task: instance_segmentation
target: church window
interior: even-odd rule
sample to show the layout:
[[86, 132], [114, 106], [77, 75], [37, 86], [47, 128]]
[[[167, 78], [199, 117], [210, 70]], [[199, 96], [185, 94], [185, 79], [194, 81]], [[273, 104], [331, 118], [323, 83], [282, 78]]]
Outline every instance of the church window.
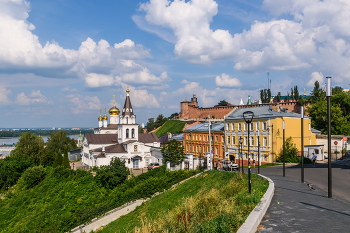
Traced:
[[126, 138], [129, 138], [129, 129], [126, 129]]
[[127, 107], [126, 112], [129, 112], [129, 109]]
[[135, 138], [135, 129], [132, 129], [132, 138]]
[[136, 145], [134, 145], [134, 152], [137, 152], [138, 150], [138, 146]]

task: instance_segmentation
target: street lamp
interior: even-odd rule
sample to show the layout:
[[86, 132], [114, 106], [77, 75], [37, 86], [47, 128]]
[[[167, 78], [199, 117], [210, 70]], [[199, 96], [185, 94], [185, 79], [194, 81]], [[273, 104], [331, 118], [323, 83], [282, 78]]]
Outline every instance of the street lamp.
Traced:
[[239, 155], [239, 159], [240, 157], [239, 164], [239, 168], [240, 166], [240, 161], [242, 161], [241, 164], [242, 162], [242, 173], [244, 173], [243, 165], [243, 160], [242, 153], [243, 155], [242, 150], [243, 138], [241, 137], [239, 137], [239, 152], [240, 150]]
[[332, 198], [332, 173], [331, 154], [331, 101], [330, 99], [332, 94], [331, 93], [331, 77], [326, 77], [327, 81], [326, 90], [327, 106], [328, 130], [328, 198]]
[[255, 114], [251, 111], [247, 111], [243, 113], [243, 117], [248, 126], [248, 185], [249, 193], [251, 193], [251, 179], [250, 175], [251, 171], [250, 164], [250, 126], [252, 122], [254, 115]]

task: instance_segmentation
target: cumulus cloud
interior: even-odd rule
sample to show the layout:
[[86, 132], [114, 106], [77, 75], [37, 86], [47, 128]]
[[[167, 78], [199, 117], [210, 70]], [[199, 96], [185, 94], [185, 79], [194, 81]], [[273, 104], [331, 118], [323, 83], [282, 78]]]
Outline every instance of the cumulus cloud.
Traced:
[[[156, 108], [160, 108], [160, 105], [157, 99], [154, 95], [150, 93], [146, 90], [138, 89], [137, 90], [133, 87], [129, 86], [130, 94], [130, 98], [132, 99], [132, 103], [133, 107], [139, 107]], [[125, 97], [126, 96], [122, 96], [123, 100]], [[126, 84], [122, 85], [125, 86], [125, 85]]]
[[224, 73], [220, 75], [222, 76], [216, 76], [215, 82], [217, 86], [226, 87], [237, 87], [242, 85], [242, 84], [239, 79], [235, 78], [232, 78], [228, 75]]
[[[40, 76], [65, 78], [66, 77], [80, 77], [86, 81], [86, 85], [90, 87], [97, 87], [109, 85], [116, 85], [115, 77], [137, 72], [140, 70], [147, 70], [150, 80], [148, 84], [154, 82], [154, 75], [146, 68], [136, 63], [135, 60], [146, 58], [151, 58], [149, 51], [144, 49], [142, 45], [136, 44], [131, 39], [126, 39], [122, 42], [111, 45], [107, 41], [102, 39], [97, 42], [90, 38], [83, 41], [77, 50], [64, 48], [54, 41], [48, 42], [41, 44], [38, 37], [33, 32], [35, 26], [28, 21], [30, 9], [30, 4], [24, 0], [8, 0], [4, 1], [0, 1], [0, 42], [2, 46], [0, 48], [0, 70], [6, 73], [14, 69], [23, 73], [33, 73]], [[133, 64], [133, 66], [126, 65], [126, 60]], [[147, 77], [143, 76], [143, 82], [147, 82]], [[137, 80], [130, 78], [129, 83]], [[161, 78], [165, 79], [163, 74]]]
[[50, 104], [53, 102], [41, 93], [40, 90], [35, 91], [33, 90], [28, 96], [23, 92], [17, 95], [16, 102], [17, 104], [26, 106], [36, 104]]
[[77, 92], [77, 89], [73, 88], [72, 89], [68, 87], [65, 87], [61, 89], [62, 91], [67, 92]]
[[314, 72], [310, 75], [311, 77], [311, 78], [307, 84], [305, 85], [312, 87], [313, 87], [315, 82], [317, 81], [321, 84], [323, 84], [324, 80], [324, 75], [320, 72]]
[[90, 111], [91, 110], [99, 110], [101, 107], [101, 103], [100, 99], [96, 96], [85, 96], [77, 94], [71, 94], [65, 96], [66, 100], [68, 100], [69, 104], [69, 106], [73, 114], [86, 113]]
[[11, 94], [11, 90], [7, 90], [6, 87], [2, 86], [0, 86], [0, 104], [4, 105], [9, 104], [12, 102], [8, 99], [8, 95]]
[[233, 35], [226, 30], [218, 29], [214, 30], [209, 27], [218, 11], [218, 4], [213, 0], [195, 0], [183, 1], [151, 0], [140, 5], [140, 10], [146, 12], [145, 19], [150, 24], [170, 28], [173, 32], [176, 38], [174, 53], [189, 62], [200, 64], [207, 64], [226, 59], [234, 59], [234, 69], [244, 71], [273, 70], [303, 70], [317, 69], [338, 74], [338, 76], [350, 78], [350, 70], [348, 66], [350, 59], [350, 51], [349, 32], [350, 24], [348, 13], [350, 9], [350, 2], [343, 0], [305, 1], [285, 0], [264, 0], [263, 5], [264, 9], [277, 16], [287, 14], [293, 16], [293, 20], [282, 19], [265, 22], [256, 21], [252, 24], [250, 29]]

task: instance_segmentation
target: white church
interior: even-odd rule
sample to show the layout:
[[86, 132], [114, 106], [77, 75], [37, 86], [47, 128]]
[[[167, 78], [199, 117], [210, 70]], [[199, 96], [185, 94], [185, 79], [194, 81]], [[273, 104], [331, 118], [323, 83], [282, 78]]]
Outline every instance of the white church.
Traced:
[[143, 134], [138, 134], [138, 124], [136, 124], [136, 116], [133, 110], [129, 94], [131, 90], [127, 89], [126, 94], [125, 103], [121, 114], [114, 101], [113, 107], [109, 109], [109, 125], [108, 122], [108, 117], [106, 113], [102, 116], [101, 111], [98, 120], [98, 128], [94, 128], [94, 134], [86, 133], [83, 141], [82, 164], [91, 167], [98, 166], [109, 165], [112, 159], [117, 157], [126, 162], [125, 165], [130, 169], [135, 169], [146, 168], [149, 163], [158, 163], [162, 164], [162, 158], [160, 150], [160, 142], [155, 133]]

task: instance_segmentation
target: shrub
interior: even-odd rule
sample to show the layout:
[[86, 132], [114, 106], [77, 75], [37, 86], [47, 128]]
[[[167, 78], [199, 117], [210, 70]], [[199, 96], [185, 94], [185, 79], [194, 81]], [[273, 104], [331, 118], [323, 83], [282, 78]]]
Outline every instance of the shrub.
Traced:
[[36, 185], [44, 179], [47, 173], [44, 167], [40, 165], [40, 166], [31, 167], [26, 170], [25, 171], [22, 175], [18, 181], [18, 185], [20, 189], [27, 189], [31, 188]]

